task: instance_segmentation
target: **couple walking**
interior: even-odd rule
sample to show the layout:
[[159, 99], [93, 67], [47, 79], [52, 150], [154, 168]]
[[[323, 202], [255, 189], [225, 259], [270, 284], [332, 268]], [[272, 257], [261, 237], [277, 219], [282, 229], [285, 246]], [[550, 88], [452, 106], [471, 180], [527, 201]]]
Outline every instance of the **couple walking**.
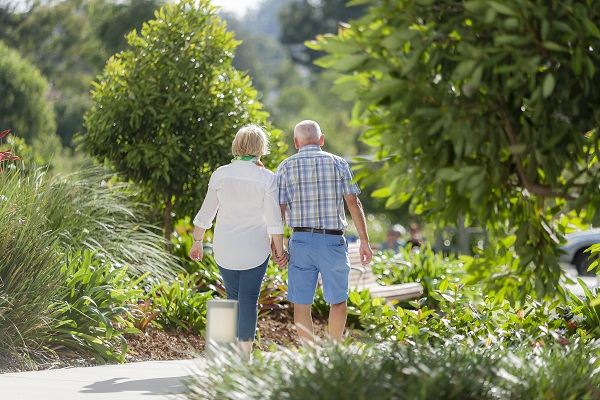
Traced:
[[[190, 252], [190, 258], [201, 261], [203, 254], [202, 242], [205, 231], [211, 227], [213, 219], [217, 216], [213, 241], [214, 256], [223, 278], [228, 299], [239, 300], [238, 344], [243, 353], [250, 354], [254, 340], [257, 321], [257, 306], [261, 285], [271, 253], [275, 262], [281, 267], [288, 265], [288, 301], [294, 304], [294, 321], [300, 339], [305, 342], [313, 342], [314, 336], [311, 309], [320, 272], [325, 300], [330, 304], [329, 335], [333, 340], [342, 340], [347, 317], [348, 279], [350, 268], [344, 231], [346, 224], [344, 200], [359, 234], [361, 263], [366, 266], [371, 260], [372, 256], [363, 209], [358, 197], [360, 191], [345, 159], [321, 150], [325, 138], [316, 122], [307, 120], [297, 124], [294, 130], [294, 143], [298, 152], [282, 162], [274, 173], [264, 168], [259, 158], [268, 153], [268, 141], [265, 132], [256, 125], [243, 126], [237, 133], [232, 144], [233, 162], [217, 169], [210, 178], [207, 195], [194, 221], [194, 242]], [[283, 242], [283, 219], [293, 232], [286, 252]]]

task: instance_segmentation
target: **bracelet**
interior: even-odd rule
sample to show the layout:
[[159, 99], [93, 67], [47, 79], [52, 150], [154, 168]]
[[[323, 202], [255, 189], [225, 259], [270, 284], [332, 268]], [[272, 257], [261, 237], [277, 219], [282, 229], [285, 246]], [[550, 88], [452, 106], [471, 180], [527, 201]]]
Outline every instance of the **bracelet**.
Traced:
[[199, 240], [194, 238], [193, 241], [194, 243], [198, 242], [202, 242], [203, 240], [204, 239], [199, 239]]

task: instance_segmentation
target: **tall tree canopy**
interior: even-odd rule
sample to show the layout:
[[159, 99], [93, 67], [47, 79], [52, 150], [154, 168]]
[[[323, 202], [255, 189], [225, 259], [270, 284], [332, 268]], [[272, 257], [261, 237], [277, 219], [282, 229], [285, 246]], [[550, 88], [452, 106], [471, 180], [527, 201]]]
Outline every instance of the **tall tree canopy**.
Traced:
[[280, 42], [289, 46], [293, 60], [312, 69], [316, 68], [313, 62], [320, 54], [303, 45], [304, 41], [314, 39], [317, 34], [336, 33], [340, 24], [360, 17], [366, 12], [366, 7], [358, 4], [346, 4], [349, 0], [293, 0], [281, 8], [280, 14], [281, 30]]
[[319, 65], [346, 72], [346, 76], [338, 81], [338, 91], [355, 99], [354, 118], [369, 128], [364, 137], [378, 149], [377, 159], [388, 160], [384, 169], [370, 173], [370, 178], [387, 184], [377, 194], [388, 198], [387, 205], [393, 207], [408, 202], [413, 212], [422, 214], [441, 223], [455, 224], [461, 214], [485, 224], [489, 229], [508, 228], [516, 232], [516, 242], [505, 241], [503, 251], [513, 249], [520, 256], [518, 262], [507, 260], [503, 266], [479, 261], [471, 263], [471, 272], [479, 277], [488, 276], [490, 293], [499, 296], [519, 290], [519, 297], [535, 289], [540, 296], [553, 294], [560, 276], [556, 253], [565, 226], [556, 226], [553, 217], [571, 207], [589, 222], [600, 223], [599, 155], [600, 94], [600, 8], [591, 0], [475, 0], [471, 1], [395, 0], [355, 0], [349, 4], [371, 4], [369, 15], [335, 35], [326, 35], [307, 45], [313, 49], [331, 53], [318, 61]]
[[37, 161], [45, 163], [61, 150], [60, 141], [55, 135], [56, 123], [52, 105], [47, 99], [48, 88], [48, 81], [41, 75], [40, 71], [21, 56], [16, 50], [8, 48], [5, 44], [0, 41], [0, 130], [11, 129], [14, 136], [21, 137], [29, 144], [35, 144], [36, 155], [41, 157]]
[[[109, 60], [92, 93], [94, 105], [85, 116], [86, 135], [82, 137], [83, 147], [90, 155], [111, 161], [126, 178], [141, 184], [150, 199], [164, 207], [165, 234], [168, 238], [172, 231], [171, 216], [174, 211], [180, 216], [195, 214], [205, 193], [210, 174], [219, 166], [229, 162], [232, 140], [237, 130], [244, 124], [251, 123], [268, 126], [267, 113], [263, 111], [248, 77], [235, 70], [231, 64], [237, 42], [216, 14], [216, 9], [207, 1], [183, 0], [176, 4], [168, 4], [155, 13], [155, 19], [145, 23], [139, 35], [135, 30], [126, 38], [130, 47]], [[280, 131], [268, 128], [273, 145], [268, 161], [272, 164], [279, 162], [280, 152], [286, 149], [279, 140]]]

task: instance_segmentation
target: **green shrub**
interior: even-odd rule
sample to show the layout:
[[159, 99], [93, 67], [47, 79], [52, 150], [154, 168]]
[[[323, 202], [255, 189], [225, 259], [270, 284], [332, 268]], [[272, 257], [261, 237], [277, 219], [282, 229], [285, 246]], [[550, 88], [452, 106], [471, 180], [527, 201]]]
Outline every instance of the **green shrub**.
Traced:
[[571, 301], [572, 309], [569, 310], [570, 316], [574, 317], [569, 319], [569, 327], [576, 329], [581, 329], [585, 330], [585, 334], [595, 339], [600, 339], [600, 299], [598, 296], [599, 290], [598, 288], [591, 290], [581, 279], [577, 279], [584, 292], [584, 296], [582, 299], [571, 292]]
[[212, 291], [200, 291], [196, 282], [198, 281], [198, 273], [180, 274], [177, 279], [167, 282], [162, 282], [152, 289], [151, 296], [157, 308], [162, 311], [153, 321], [161, 328], [172, 330], [180, 329], [195, 333], [199, 333], [205, 328], [206, 322], [206, 317], [207, 301], [212, 299]]
[[49, 321], [52, 301], [64, 277], [64, 273], [60, 270], [61, 258], [58, 237], [49, 230], [43, 217], [44, 210], [56, 202], [49, 189], [49, 185], [43, 178], [41, 171], [34, 171], [30, 176], [24, 177], [6, 170], [0, 174], [0, 301], [0, 348], [2, 352], [14, 351], [27, 352], [40, 346]]
[[466, 346], [460, 343], [451, 342], [444, 346], [433, 347], [425, 345], [415, 346], [388, 343], [377, 346], [333, 346], [317, 347], [297, 352], [285, 350], [275, 353], [257, 355], [252, 361], [245, 363], [234, 357], [223, 356], [202, 368], [186, 383], [188, 399], [339, 399], [436, 399], [580, 399], [596, 399], [600, 394], [600, 360], [596, 355], [600, 347], [597, 343], [588, 347], [577, 343], [570, 347], [553, 346], [548, 348], [527, 347], [514, 351], [497, 347]]
[[133, 280], [127, 275], [125, 268], [115, 268], [110, 263], [95, 259], [90, 251], [86, 250], [71, 257], [62, 269], [67, 279], [56, 301], [57, 310], [49, 334], [48, 342], [53, 348], [64, 347], [102, 362], [124, 362], [127, 348], [124, 333], [139, 332], [130, 321], [132, 317], [129, 305], [143, 294], [143, 289], [138, 288], [141, 279]]

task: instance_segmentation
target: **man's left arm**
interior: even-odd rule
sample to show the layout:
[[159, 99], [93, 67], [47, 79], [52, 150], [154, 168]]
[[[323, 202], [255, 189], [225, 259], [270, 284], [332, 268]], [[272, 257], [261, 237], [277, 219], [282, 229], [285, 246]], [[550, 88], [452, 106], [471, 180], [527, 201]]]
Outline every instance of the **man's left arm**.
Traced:
[[356, 194], [345, 194], [344, 198], [351, 216], [353, 222], [358, 232], [360, 243], [359, 252], [362, 265], [366, 265], [370, 263], [372, 259], [373, 253], [369, 243], [369, 239], [364, 211], [361, 203]]

